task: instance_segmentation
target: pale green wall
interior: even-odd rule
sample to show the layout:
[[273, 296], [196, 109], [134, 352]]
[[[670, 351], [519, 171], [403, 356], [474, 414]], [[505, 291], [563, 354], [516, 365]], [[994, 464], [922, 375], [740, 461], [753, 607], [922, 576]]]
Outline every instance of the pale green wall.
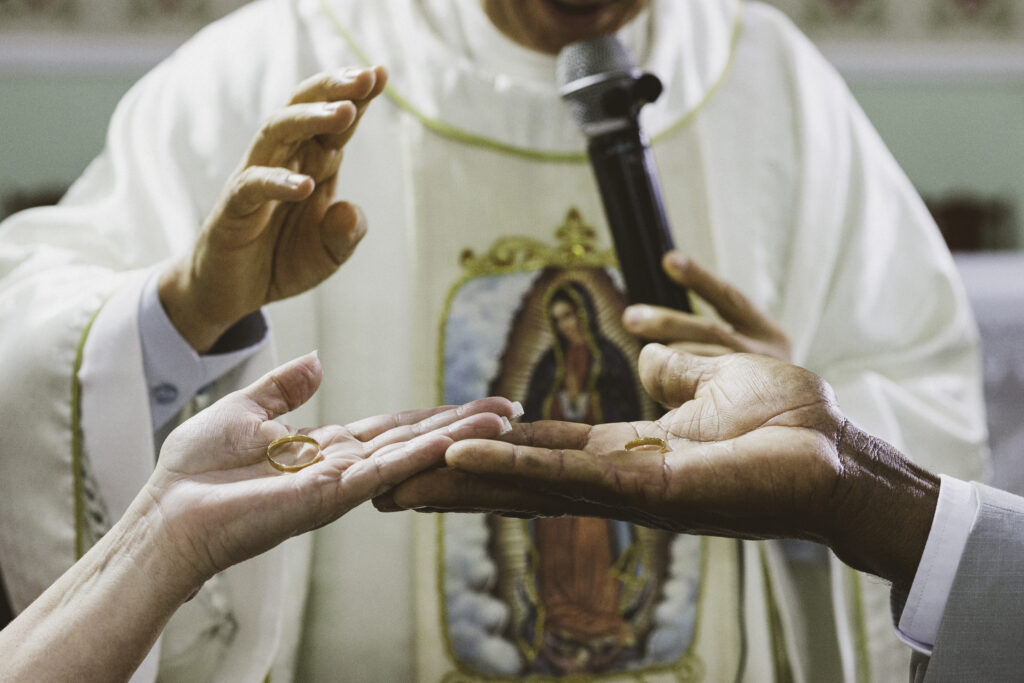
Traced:
[[140, 74], [93, 77], [47, 77], [0, 74], [0, 195], [41, 184], [66, 184], [76, 178], [102, 146], [108, 119], [120, 97]]
[[[1024, 245], [1024, 82], [981, 83], [915, 82], [906, 80], [872, 81], [851, 79], [850, 87], [911, 179], [923, 194], [940, 194], [955, 190], [967, 190], [986, 195], [1000, 194], [1013, 198], [1017, 207], [1018, 245]], [[0, 76], [0, 194], [36, 185], [68, 183], [76, 177], [101, 147], [108, 118], [117, 100], [140, 74], [93, 77], [54, 77]]]
[[1008, 198], [1016, 206], [1017, 247], [1024, 247], [1024, 80], [995, 83], [931, 82], [916, 83], [907, 81], [873, 82], [851, 80], [850, 87], [888, 146], [922, 194], [933, 195], [967, 191], [989, 197], [996, 195]]

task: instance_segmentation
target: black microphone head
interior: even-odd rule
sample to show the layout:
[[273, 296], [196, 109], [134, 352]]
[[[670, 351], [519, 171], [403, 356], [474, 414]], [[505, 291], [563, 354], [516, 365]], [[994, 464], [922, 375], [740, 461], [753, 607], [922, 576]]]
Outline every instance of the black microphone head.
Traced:
[[623, 99], [632, 101], [634, 85], [641, 75], [626, 48], [615, 35], [605, 35], [568, 45], [561, 50], [557, 58], [556, 74], [560, 93], [568, 107], [570, 114], [589, 137], [634, 124], [632, 107], [622, 105]]

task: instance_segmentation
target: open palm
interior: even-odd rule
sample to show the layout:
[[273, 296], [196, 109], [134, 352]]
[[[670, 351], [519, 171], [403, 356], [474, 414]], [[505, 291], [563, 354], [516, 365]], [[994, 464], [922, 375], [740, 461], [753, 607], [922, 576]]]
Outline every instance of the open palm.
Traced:
[[[674, 531], [752, 538], [791, 536], [796, 524], [804, 538], [821, 538], [827, 499], [836, 486], [841, 468], [836, 446], [843, 420], [828, 386], [812, 373], [764, 357], [737, 355], [703, 358], [680, 354], [652, 344], [640, 356], [641, 377], [647, 390], [658, 402], [675, 407], [657, 421], [590, 425], [549, 421], [518, 425], [501, 441], [465, 441], [448, 448], [447, 469], [423, 473], [376, 502], [381, 509], [414, 508], [491, 511], [520, 516], [573, 514], [616, 518]], [[668, 451], [623, 449], [626, 443], [638, 437], [653, 437], [665, 440]]]
[[[354, 507], [424, 469], [441, 463], [446, 448], [459, 438], [495, 438], [507, 427], [507, 418], [515, 414], [511, 403], [501, 398], [485, 399], [457, 407], [443, 407], [368, 418], [348, 425], [293, 430], [273, 419], [305, 403], [319, 385], [322, 370], [315, 356], [306, 356], [286, 365], [246, 389], [228, 396], [173, 431], [165, 443], [156, 470], [147, 485], [152, 512], [173, 552], [167, 554], [189, 564], [185, 574], [204, 580], [218, 571], [268, 549], [290, 537], [331, 522]], [[279, 472], [267, 460], [267, 446], [275, 439], [297, 431], [315, 438], [320, 444], [324, 460], [293, 473]]]

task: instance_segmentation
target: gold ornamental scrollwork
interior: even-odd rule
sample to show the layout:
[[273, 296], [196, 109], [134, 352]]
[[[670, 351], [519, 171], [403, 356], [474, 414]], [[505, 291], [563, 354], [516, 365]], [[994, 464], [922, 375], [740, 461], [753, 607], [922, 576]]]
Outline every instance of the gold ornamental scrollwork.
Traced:
[[458, 257], [466, 278], [525, 271], [553, 266], [565, 268], [580, 267], [608, 267], [618, 265], [614, 249], [598, 250], [596, 230], [584, 221], [578, 209], [573, 207], [567, 213], [563, 222], [555, 231], [556, 244], [551, 244], [525, 237], [508, 237], [497, 240], [487, 252], [479, 255], [471, 249], [464, 250]]

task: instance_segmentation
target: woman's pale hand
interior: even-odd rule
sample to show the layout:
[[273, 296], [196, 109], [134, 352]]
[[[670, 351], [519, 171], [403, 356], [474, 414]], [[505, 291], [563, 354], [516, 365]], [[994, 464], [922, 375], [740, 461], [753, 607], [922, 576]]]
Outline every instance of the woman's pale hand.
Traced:
[[[450, 406], [371, 417], [347, 425], [295, 430], [273, 420], [306, 402], [319, 387], [322, 371], [317, 356], [310, 354], [278, 368], [244, 390], [229, 395], [177, 428], [166, 440], [155, 471], [146, 486], [144, 518], [151, 519], [168, 558], [179, 563], [178, 573], [199, 583], [220, 570], [258, 554], [293, 536], [329, 523], [356, 506], [425, 469], [441, 465], [446, 448], [463, 438], [495, 438], [508, 429], [508, 419], [517, 415], [517, 407], [503, 398], [488, 398], [457, 407]], [[324, 460], [293, 473], [278, 472], [267, 460], [267, 447], [273, 440], [291, 433], [307, 434], [320, 442]]]

